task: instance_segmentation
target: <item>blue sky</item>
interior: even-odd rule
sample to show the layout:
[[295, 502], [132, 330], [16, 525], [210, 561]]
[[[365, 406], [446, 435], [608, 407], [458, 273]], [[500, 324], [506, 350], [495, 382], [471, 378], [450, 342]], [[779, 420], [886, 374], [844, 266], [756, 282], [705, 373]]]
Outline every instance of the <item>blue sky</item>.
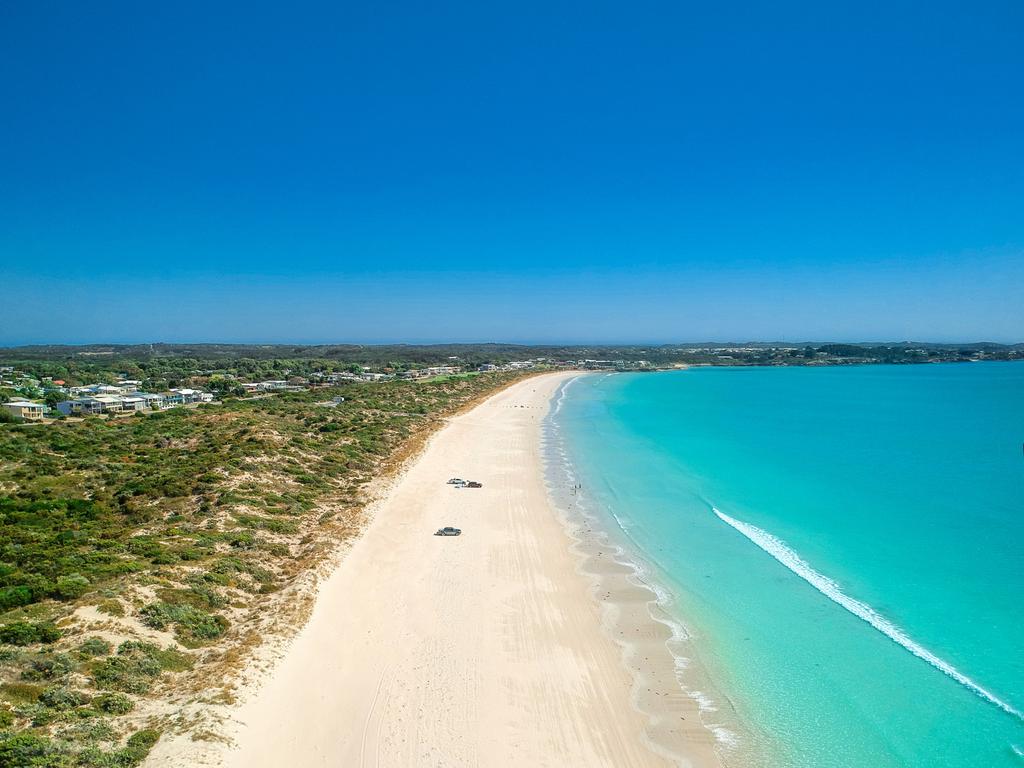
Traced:
[[486, 3], [6, 4], [0, 12], [0, 99], [5, 106], [0, 126], [0, 344], [109, 341], [662, 341], [707, 339], [1024, 340], [1024, 45], [1024, 6], [1015, 1], [982, 3]]

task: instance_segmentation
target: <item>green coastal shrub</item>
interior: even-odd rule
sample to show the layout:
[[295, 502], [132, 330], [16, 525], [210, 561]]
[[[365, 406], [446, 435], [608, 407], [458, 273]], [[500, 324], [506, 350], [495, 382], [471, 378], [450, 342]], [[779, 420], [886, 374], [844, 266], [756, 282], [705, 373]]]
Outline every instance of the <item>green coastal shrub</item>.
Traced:
[[172, 647], [162, 648], [150, 643], [139, 641], [126, 641], [118, 647], [118, 654], [142, 654], [156, 661], [164, 671], [180, 671], [191, 669], [193, 665], [193, 660], [191, 656]]
[[157, 742], [161, 735], [159, 731], [152, 729], [147, 729], [136, 732], [128, 740], [126, 748], [120, 752], [123, 757], [131, 761], [128, 765], [135, 765], [142, 761]]
[[[76, 723], [64, 728], [57, 733], [58, 738], [69, 741], [92, 743], [99, 742], [113, 742], [119, 739], [116, 731], [105, 718], [93, 718]], [[79, 758], [80, 763], [85, 761]]]
[[80, 655], [91, 658], [109, 655], [112, 651], [112, 646], [110, 642], [98, 637], [92, 637], [87, 639], [79, 645], [78, 650]]
[[73, 765], [69, 755], [46, 738], [27, 732], [0, 734], [0, 765], [4, 768], [64, 768]]
[[118, 715], [128, 714], [134, 707], [134, 703], [131, 698], [123, 694], [117, 693], [102, 694], [94, 698], [91, 703], [94, 708], [107, 714]]
[[143, 623], [150, 627], [160, 630], [164, 630], [175, 623], [181, 614], [178, 609], [182, 606], [175, 606], [162, 602], [148, 604], [140, 612]]
[[173, 624], [177, 636], [186, 645], [200, 644], [220, 637], [227, 629], [230, 623], [222, 616], [208, 613], [190, 604], [172, 604], [165, 602], [149, 604], [139, 612], [146, 625], [162, 631]]
[[20, 706], [15, 709], [15, 715], [19, 718], [24, 719], [29, 721], [33, 727], [39, 727], [46, 726], [61, 718], [65, 711], [48, 707], [38, 702], [32, 704]]
[[32, 658], [22, 670], [21, 679], [29, 681], [37, 681], [57, 679], [71, 672], [75, 666], [75, 662], [69, 655], [63, 653], [53, 655], [45, 654]]
[[[133, 734], [122, 748], [106, 752], [93, 744], [75, 753], [70, 742], [52, 740], [43, 736], [27, 732], [15, 733], [0, 733], [0, 768], [133, 768], [143, 761], [160, 738], [160, 732], [155, 730], [142, 730]], [[109, 741], [113, 734], [112, 730], [96, 724], [87, 724], [83, 733], [75, 733], [83, 726], [74, 726], [65, 733], [91, 741]]]
[[59, 629], [51, 623], [46, 622], [34, 623], [19, 621], [3, 625], [0, 629], [0, 642], [11, 645], [23, 646], [41, 643], [53, 643], [62, 636]]
[[166, 589], [158, 591], [158, 596], [162, 602], [174, 605], [188, 604], [201, 609], [215, 609], [225, 607], [228, 603], [227, 599], [216, 590], [202, 574], [194, 573], [185, 578], [189, 589]]
[[230, 532], [228, 540], [231, 546], [240, 549], [252, 549], [256, 544], [256, 538], [251, 533], [244, 531], [238, 532]]
[[26, 646], [39, 642], [39, 634], [36, 625], [26, 622], [14, 622], [0, 627], [0, 641], [9, 645]]
[[[117, 655], [96, 663], [92, 669], [92, 678], [95, 686], [102, 690], [136, 694], [143, 694], [148, 692], [156, 678], [164, 671], [183, 671], [191, 668], [193, 661], [188, 655], [172, 648], [162, 649], [153, 644], [135, 641], [126, 641], [119, 646]], [[105, 706], [120, 707], [125, 704], [121, 699], [114, 704], [112, 699], [104, 699], [105, 704], [98, 704], [101, 708]]]
[[273, 533], [288, 534], [292, 534], [297, 532], [299, 528], [297, 523], [290, 521], [264, 517], [253, 515], [237, 515], [236, 520], [238, 524], [247, 528], [267, 530]]
[[88, 702], [88, 698], [86, 694], [72, 689], [66, 686], [53, 686], [44, 690], [39, 698], [39, 702], [48, 708], [62, 710], [72, 709]]
[[60, 600], [68, 601], [76, 599], [86, 593], [91, 585], [91, 583], [89, 579], [79, 574], [70, 574], [72, 575], [58, 578], [51, 592], [52, 596]]
[[13, 703], [20, 704], [33, 703], [37, 701], [43, 690], [43, 687], [35, 684], [10, 682], [0, 685], [0, 693], [5, 698]]
[[0, 588], [0, 610], [5, 611], [13, 608], [25, 606], [33, 602], [33, 592], [28, 586], [11, 586], [9, 587]]
[[153, 682], [163, 671], [159, 662], [147, 654], [130, 652], [103, 660], [93, 668], [93, 682], [98, 689], [143, 694], [149, 691]]
[[125, 610], [121, 601], [115, 598], [110, 598], [104, 600], [97, 605], [97, 610], [108, 615], [121, 617], [125, 615]]

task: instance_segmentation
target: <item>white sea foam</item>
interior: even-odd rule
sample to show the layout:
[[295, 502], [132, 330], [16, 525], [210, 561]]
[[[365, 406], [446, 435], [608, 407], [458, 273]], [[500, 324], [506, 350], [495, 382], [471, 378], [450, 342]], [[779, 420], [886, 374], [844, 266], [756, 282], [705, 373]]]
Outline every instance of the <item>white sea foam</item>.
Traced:
[[570, 379], [561, 386], [559, 392], [553, 411], [553, 415], [559, 413], [561, 409], [566, 396], [567, 391], [580, 377], [577, 376]]
[[739, 743], [737, 736], [729, 729], [724, 726], [718, 725], [708, 725], [707, 727], [711, 730], [717, 741], [722, 746], [731, 750], [736, 748]]
[[739, 741], [735, 733], [724, 725], [708, 722], [708, 716], [718, 712], [718, 708], [713, 700], [703, 692], [699, 690], [687, 690], [688, 694], [697, 704], [702, 720], [715, 737], [717, 742], [725, 748], [734, 749], [738, 746]]
[[711, 698], [706, 695], [703, 691], [697, 690], [692, 690], [689, 695], [696, 701], [699, 709], [703, 713], [717, 712], [717, 708]]
[[[666, 649], [672, 657], [676, 679], [683, 693], [696, 699], [703, 723], [723, 749], [734, 750], [740, 742], [735, 732], [721, 724], [704, 721], [705, 717], [718, 710], [713, 701], [702, 692], [693, 693], [688, 687], [685, 673], [692, 661], [683, 654], [683, 647], [691, 638], [684, 625], [673, 618], [669, 608], [674, 602], [671, 592], [660, 584], [643, 561], [627, 553], [626, 549], [610, 540], [606, 533], [597, 533], [602, 537], [608, 552], [616, 562], [632, 569], [631, 581], [652, 591], [654, 598], [648, 608], [651, 619], [668, 627], [671, 634], [666, 643]], [[544, 451], [550, 478], [567, 486], [576, 485], [579, 479], [573, 469], [559, 420], [555, 418], [561, 410], [568, 388], [581, 378], [576, 376], [561, 387], [554, 406], [545, 419], [546, 437]], [[590, 508], [591, 504], [588, 495], [582, 491], [573, 493], [571, 499], [563, 496], [563, 522], [580, 527], [580, 520], [585, 521], [588, 532], [593, 529], [601, 530], [603, 524]], [[630, 522], [606, 507], [603, 512], [610, 514], [620, 530], [628, 537]], [[568, 517], [570, 509], [573, 517]]]
[[1024, 715], [1012, 706], [984, 688], [950, 664], [916, 642], [900, 628], [882, 616], [870, 606], [845, 594], [837, 583], [815, 570], [781, 540], [764, 530], [731, 517], [713, 507], [714, 513], [724, 522], [732, 527], [787, 568], [810, 584], [827, 597], [867, 623], [916, 656], [927, 662], [979, 696], [1017, 718], [1024, 719]]

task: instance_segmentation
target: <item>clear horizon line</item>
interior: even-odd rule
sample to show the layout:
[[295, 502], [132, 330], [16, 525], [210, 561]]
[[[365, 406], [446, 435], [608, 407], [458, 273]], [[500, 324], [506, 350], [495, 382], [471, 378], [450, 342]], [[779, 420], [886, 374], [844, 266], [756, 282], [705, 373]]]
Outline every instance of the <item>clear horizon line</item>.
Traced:
[[600, 340], [519, 341], [503, 340], [344, 340], [317, 341], [305, 340], [198, 340], [176, 341], [154, 340], [114, 341], [54, 341], [0, 342], [0, 349], [12, 349], [55, 346], [74, 347], [106, 346], [115, 347], [153, 345], [178, 346], [200, 345], [219, 346], [302, 346], [307, 347], [330, 346], [472, 346], [489, 345], [535, 347], [560, 347], [598, 346], [615, 347], [656, 346], [718, 346], [750, 344], [800, 346], [830, 344], [871, 345], [895, 345], [916, 344], [945, 346], [976, 345], [1024, 346], [1024, 339], [1017, 341], [996, 341], [988, 339], [933, 340], [919, 339], [803, 339], [799, 340], [746, 338], [721, 340], [644, 340], [622, 341]]

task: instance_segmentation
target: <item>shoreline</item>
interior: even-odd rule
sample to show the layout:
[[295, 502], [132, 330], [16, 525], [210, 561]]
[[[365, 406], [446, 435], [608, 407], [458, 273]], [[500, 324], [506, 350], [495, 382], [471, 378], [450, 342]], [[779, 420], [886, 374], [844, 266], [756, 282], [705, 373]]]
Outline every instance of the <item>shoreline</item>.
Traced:
[[[675, 602], [670, 589], [656, 580], [657, 569], [637, 550], [627, 535], [584, 491], [571, 488], [580, 477], [566, 450], [565, 439], [556, 421], [557, 407], [548, 415], [544, 435], [544, 460], [550, 500], [572, 542], [571, 550], [578, 560], [579, 572], [591, 581], [592, 597], [601, 609], [603, 630], [620, 648], [623, 665], [634, 679], [633, 705], [648, 718], [647, 738], [652, 749], [684, 765], [698, 752], [700, 766], [723, 766], [721, 752], [735, 749], [738, 735], [725, 725], [707, 722], [705, 715], [719, 710], [696, 685], [692, 656], [672, 648], [689, 642], [693, 638], [682, 617], [674, 616], [669, 607]], [[560, 387], [555, 397], [560, 397], [572, 380]]]
[[[701, 725], [696, 703], [680, 692], [673, 672], [658, 673], [657, 690], [671, 679], [677, 695], [667, 702], [657, 693], [641, 695], [644, 679], [634, 676], [608, 631], [607, 609], [594, 600], [593, 581], [581, 567], [574, 543], [544, 481], [543, 429], [561, 383], [580, 375], [575, 372], [531, 377], [492, 395], [436, 432], [382, 498], [371, 521], [319, 589], [311, 616], [270, 671], [241, 695], [242, 702], [231, 714], [232, 732], [218, 762], [226, 766], [327, 765], [457, 765], [718, 766], [713, 734]], [[622, 596], [639, 608], [636, 629], [655, 637], [658, 629], [635, 585]], [[455, 489], [444, 482], [453, 475], [483, 481], [483, 489]], [[443, 524], [463, 528], [463, 536], [446, 539], [430, 535]], [[162, 765], [183, 764], [164, 752]]]

